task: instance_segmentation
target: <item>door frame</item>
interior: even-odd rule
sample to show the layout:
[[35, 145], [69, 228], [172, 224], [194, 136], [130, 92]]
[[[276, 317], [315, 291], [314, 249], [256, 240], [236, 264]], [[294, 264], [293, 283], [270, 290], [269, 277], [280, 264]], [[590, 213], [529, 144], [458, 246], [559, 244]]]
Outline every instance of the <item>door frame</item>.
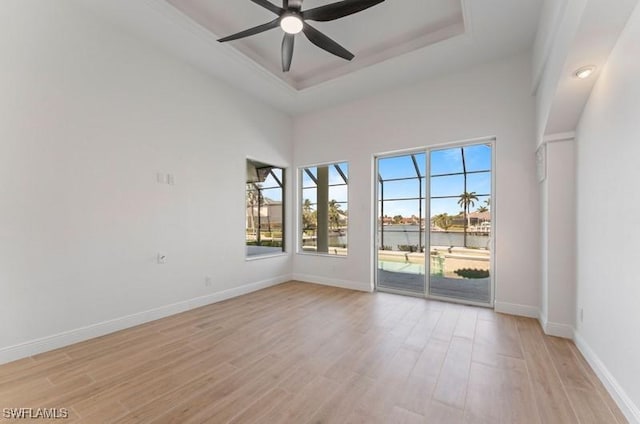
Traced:
[[[375, 291], [379, 291], [448, 302], [491, 308], [495, 308], [495, 266], [496, 258], [495, 249], [497, 228], [496, 177], [496, 146], [497, 137], [491, 136], [459, 141], [442, 143], [416, 148], [391, 151], [373, 155], [373, 191], [372, 195], [374, 216], [372, 221], [373, 225], [373, 286]], [[489, 303], [476, 302], [469, 300], [445, 297], [430, 294], [430, 264], [429, 255], [425, 253], [430, 251], [430, 225], [427, 231], [426, 222], [430, 220], [431, 212], [430, 191], [431, 173], [430, 152], [437, 150], [445, 150], [451, 148], [471, 146], [478, 144], [486, 144], [491, 146], [491, 203], [490, 274]], [[424, 267], [425, 271], [424, 280], [424, 293], [417, 293], [380, 287], [378, 283], [378, 226], [379, 206], [378, 191], [379, 159], [425, 153], [425, 203], [424, 207], [425, 227], [425, 239], [424, 248], [425, 252]]]

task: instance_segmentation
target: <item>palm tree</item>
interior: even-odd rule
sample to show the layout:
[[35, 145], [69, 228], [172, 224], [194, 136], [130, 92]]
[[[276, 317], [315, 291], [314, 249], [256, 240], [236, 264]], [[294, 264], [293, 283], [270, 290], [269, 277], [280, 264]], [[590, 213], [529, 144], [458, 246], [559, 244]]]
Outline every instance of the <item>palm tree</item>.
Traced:
[[480, 206], [477, 210], [477, 212], [481, 213], [488, 212], [489, 209], [485, 206]]
[[329, 203], [329, 208], [328, 213], [329, 217], [329, 221], [331, 228], [339, 228], [340, 222], [341, 217], [343, 213], [340, 204], [335, 200], [331, 200]]
[[313, 224], [315, 224], [314, 216], [310, 199], [305, 199], [302, 206], [302, 214], [303, 226], [305, 230], [312, 228]]
[[255, 233], [255, 207], [258, 202], [259, 195], [259, 191], [253, 183], [249, 183], [247, 186], [247, 197], [246, 199], [247, 203], [247, 207], [250, 211], [250, 228], [252, 233]]
[[475, 205], [475, 201], [479, 200], [477, 196], [476, 192], [466, 192], [461, 194], [458, 203], [463, 209], [464, 219], [464, 247], [467, 247], [467, 229], [470, 224], [470, 219], [468, 215], [469, 213], [469, 209]]

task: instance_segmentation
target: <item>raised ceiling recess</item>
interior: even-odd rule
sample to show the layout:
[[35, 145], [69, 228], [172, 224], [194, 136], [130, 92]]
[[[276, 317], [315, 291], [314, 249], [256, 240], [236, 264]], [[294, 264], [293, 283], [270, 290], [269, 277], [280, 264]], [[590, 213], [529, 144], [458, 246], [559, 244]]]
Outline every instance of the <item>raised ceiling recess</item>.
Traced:
[[[282, 73], [281, 48], [283, 31], [279, 28], [227, 43], [227, 48], [234, 48], [296, 89], [304, 89], [386, 60], [445, 40], [465, 32], [465, 24], [462, 0], [388, 0], [374, 7], [334, 21], [314, 23], [314, 27], [321, 31], [354, 54], [355, 58], [350, 63], [316, 47], [301, 34], [296, 35], [295, 53], [290, 72]], [[248, 0], [166, 0], [183, 13], [211, 32], [214, 37], [222, 37], [273, 20], [273, 13]], [[337, 0], [303, 0], [302, 9], [309, 9], [333, 3]], [[272, 0], [273, 4], [282, 5], [282, 0]]]

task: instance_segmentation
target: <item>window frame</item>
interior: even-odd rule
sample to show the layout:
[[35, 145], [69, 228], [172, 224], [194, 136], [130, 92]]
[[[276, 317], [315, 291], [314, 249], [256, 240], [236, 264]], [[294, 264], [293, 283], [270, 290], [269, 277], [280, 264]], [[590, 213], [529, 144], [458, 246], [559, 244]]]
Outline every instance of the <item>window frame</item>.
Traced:
[[[251, 157], [245, 157], [245, 167], [251, 162], [267, 166], [278, 169], [282, 171], [281, 185], [281, 219], [282, 245], [281, 250], [272, 252], [267, 252], [260, 254], [249, 255], [247, 247], [247, 222], [248, 218], [247, 213], [248, 206], [247, 201], [248, 186], [247, 175], [245, 175], [244, 182], [244, 204], [245, 212], [244, 237], [245, 261], [251, 261], [279, 257], [288, 255], [288, 244], [286, 240], [288, 232], [287, 219], [288, 214], [286, 209], [287, 205], [286, 197], [287, 197], [288, 176], [289, 172], [287, 166], [277, 164], [255, 159]], [[278, 182], [278, 177], [274, 177]], [[271, 189], [278, 187], [268, 188]]]
[[[346, 201], [337, 203], [342, 205], [346, 204], [348, 210], [350, 199], [350, 162], [347, 160], [339, 160], [335, 161], [321, 162], [296, 167], [297, 182], [296, 211], [296, 253], [300, 255], [328, 257], [346, 259], [349, 255], [349, 245], [348, 238], [350, 223], [350, 214], [347, 212], [346, 221], [347, 249], [344, 255], [313, 251], [305, 251], [303, 248], [303, 231], [304, 227], [303, 220], [303, 204], [304, 198], [303, 194], [304, 190], [303, 174], [307, 168], [328, 167], [346, 164], [348, 168], [346, 175], [342, 178], [346, 178]], [[317, 196], [316, 198], [316, 208], [317, 206]]]

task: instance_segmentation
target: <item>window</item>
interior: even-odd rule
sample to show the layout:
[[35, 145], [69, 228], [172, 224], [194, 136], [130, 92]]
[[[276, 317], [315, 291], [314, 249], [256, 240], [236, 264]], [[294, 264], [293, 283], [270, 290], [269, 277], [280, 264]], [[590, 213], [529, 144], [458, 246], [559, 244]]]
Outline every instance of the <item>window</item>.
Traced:
[[347, 234], [348, 226], [348, 163], [338, 163], [304, 168], [300, 170], [301, 202], [300, 209], [300, 253], [316, 253], [343, 256], [347, 255], [348, 238]]
[[275, 166], [247, 159], [246, 202], [246, 229], [245, 233], [247, 257], [254, 257], [275, 254], [284, 252], [285, 248], [284, 242], [285, 238], [284, 217], [285, 170]]

